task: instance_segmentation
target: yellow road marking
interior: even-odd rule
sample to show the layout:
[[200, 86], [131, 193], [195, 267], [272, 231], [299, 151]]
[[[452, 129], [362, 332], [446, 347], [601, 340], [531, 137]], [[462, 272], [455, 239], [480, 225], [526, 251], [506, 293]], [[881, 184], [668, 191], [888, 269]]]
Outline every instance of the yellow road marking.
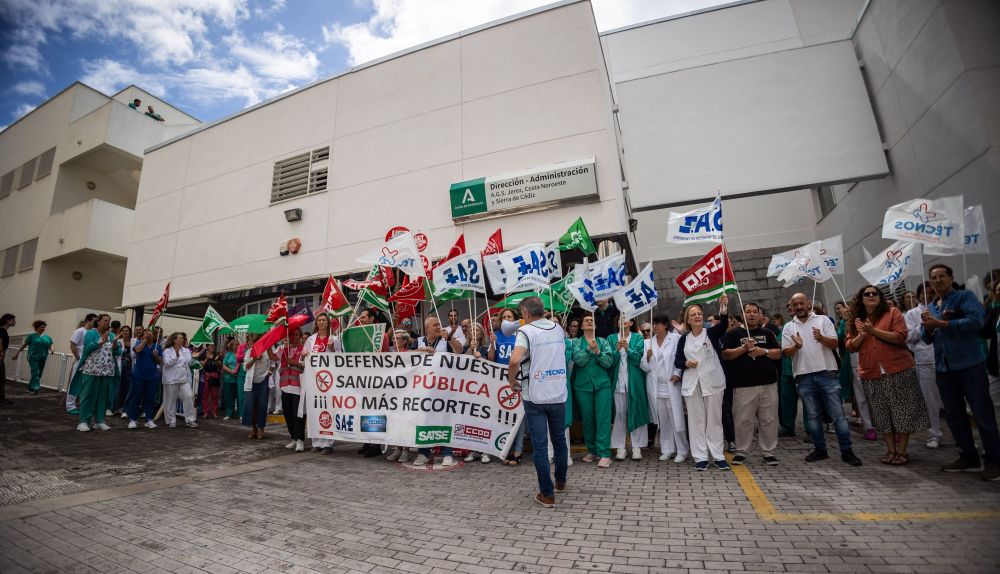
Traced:
[[874, 522], [883, 521], [939, 521], [1000, 518], [1000, 510], [968, 511], [912, 512], [870, 513], [866, 512], [846, 513], [807, 513], [797, 514], [777, 511], [745, 465], [732, 466], [732, 470], [751, 505], [762, 520], [778, 522], [809, 522], [854, 521]]

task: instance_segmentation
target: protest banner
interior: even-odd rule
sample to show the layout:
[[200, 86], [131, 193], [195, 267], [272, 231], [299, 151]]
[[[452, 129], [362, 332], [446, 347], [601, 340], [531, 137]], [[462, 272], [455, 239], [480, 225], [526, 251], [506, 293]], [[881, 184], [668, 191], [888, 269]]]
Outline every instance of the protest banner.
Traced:
[[508, 438], [514, 436], [524, 417], [521, 395], [507, 385], [507, 366], [464, 355], [445, 353], [316, 353], [306, 356], [302, 387], [309, 438], [415, 447], [449, 446], [505, 457], [509, 447]]
[[668, 233], [666, 239], [668, 243], [677, 243], [710, 242], [721, 243], [723, 239], [723, 230], [721, 197], [717, 197], [711, 204], [688, 212], [670, 212], [668, 218]]
[[440, 296], [450, 289], [469, 289], [481, 293], [486, 292], [481, 255], [477, 253], [468, 253], [461, 255], [454, 256], [443, 263], [436, 266], [432, 269], [432, 279], [435, 286], [434, 296]]

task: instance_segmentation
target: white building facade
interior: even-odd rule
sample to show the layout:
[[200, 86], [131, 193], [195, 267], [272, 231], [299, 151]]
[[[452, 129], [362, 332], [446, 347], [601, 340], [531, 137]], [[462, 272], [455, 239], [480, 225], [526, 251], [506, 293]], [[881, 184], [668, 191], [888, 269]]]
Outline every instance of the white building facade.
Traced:
[[[18, 325], [10, 331], [15, 341], [31, 332], [32, 320], [45, 320], [59, 351], [68, 352], [68, 337], [87, 312], [115, 312], [120, 306], [144, 149], [195, 127], [200, 122], [133, 85], [110, 97], [80, 83], [73, 84], [0, 133], [0, 312], [15, 314]], [[161, 123], [143, 114], [149, 104], [165, 119]], [[126, 105], [136, 98], [142, 99], [142, 112]], [[114, 317], [124, 318], [119, 310]]]

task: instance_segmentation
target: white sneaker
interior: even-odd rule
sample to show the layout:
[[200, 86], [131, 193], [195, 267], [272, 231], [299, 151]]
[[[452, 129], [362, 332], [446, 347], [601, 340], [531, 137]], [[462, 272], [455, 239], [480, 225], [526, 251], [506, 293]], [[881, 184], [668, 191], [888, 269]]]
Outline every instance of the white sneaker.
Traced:
[[674, 459], [675, 464], [676, 463], [682, 463], [686, 462], [687, 458], [688, 455], [679, 453]]
[[167, 424], [168, 428], [176, 428], [176, 423], [171, 423], [173, 424]]
[[113, 416], [114, 414], [110, 409], [106, 409], [105, 417], [106, 416]]
[[418, 455], [412, 464], [419, 467], [421, 466], [425, 466], [429, 460], [429, 458], [422, 454], [418, 454]]
[[229, 416], [225, 416], [224, 415], [223, 420], [231, 420], [231, 417]]
[[284, 414], [283, 413], [282, 409], [275, 409], [277, 410], [273, 411], [273, 414], [278, 415]]
[[476, 453], [472, 451], [470, 451], [468, 455], [464, 458], [464, 462], [473, 462], [476, 458]]
[[93, 428], [96, 428], [102, 431], [110, 431], [111, 427], [104, 423], [99, 423]]
[[186, 426], [190, 427], [191, 428], [197, 428], [198, 426], [197, 422], [193, 421], [188, 421], [190, 422], [186, 422]]
[[138, 426], [136, 421], [130, 421], [127, 428], [131, 430], [134, 429], [136, 429]]
[[402, 464], [409, 462], [409, 452], [407, 448], [402, 448], [398, 458], [398, 462]]
[[455, 464], [455, 462], [452, 456], [444, 456], [441, 465], [447, 467], [456, 465]]
[[567, 458], [567, 466], [573, 466], [573, 459], [571, 455], [570, 454]]
[[488, 455], [487, 454], [483, 454], [480, 460], [482, 464], [487, 464], [491, 462], [492, 458]]
[[660, 461], [668, 461], [674, 458], [675, 454], [671, 453], [667, 453], [669, 454], [661, 454], [658, 459]]
[[76, 426], [77, 431], [84, 432], [88, 432], [91, 430], [88, 424], [86, 423], [79, 423], [77, 427]]
[[396, 461], [400, 458], [401, 450], [399, 447], [394, 447], [390, 453], [386, 458], [386, 460], [391, 461]]
[[624, 448], [620, 448], [616, 450], [615, 460], [620, 461], [624, 461], [626, 458], [626, 451]]
[[641, 449], [638, 447], [633, 447], [632, 450], [632, 455], [631, 457], [633, 461], [638, 461], [642, 460], [642, 456]]
[[305, 444], [303, 440], [298, 440], [296, 441], [295, 442], [295, 452], [304, 452], [305, 450]]
[[931, 449], [935, 449], [939, 448], [940, 444], [940, 439], [937, 437], [930, 437], [926, 443], [926, 447]]
[[153, 429], [157, 428], [158, 424], [157, 426], [152, 420], [147, 420], [144, 425], [145, 428], [149, 429]]
[[289, 449], [290, 450], [295, 448], [297, 443], [297, 441], [296, 440], [292, 440], [284, 446], [285, 449]]
[[123, 412], [120, 418], [125, 419], [127, 419], [127, 413]]

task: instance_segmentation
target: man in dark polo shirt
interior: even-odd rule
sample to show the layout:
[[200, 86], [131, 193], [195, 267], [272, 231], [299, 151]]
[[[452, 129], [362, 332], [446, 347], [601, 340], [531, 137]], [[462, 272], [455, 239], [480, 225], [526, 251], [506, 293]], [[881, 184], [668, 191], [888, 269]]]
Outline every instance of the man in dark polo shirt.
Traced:
[[743, 307], [747, 329], [732, 329], [724, 335], [722, 357], [727, 363], [727, 386], [734, 388], [733, 406], [736, 446], [732, 463], [737, 466], [744, 463], [751, 446], [755, 428], [765, 464], [773, 466], [779, 464], [773, 452], [777, 445], [778, 427], [778, 398], [776, 362], [780, 361], [781, 351], [780, 346], [772, 331], [761, 326], [761, 313], [757, 303], [749, 302]]

